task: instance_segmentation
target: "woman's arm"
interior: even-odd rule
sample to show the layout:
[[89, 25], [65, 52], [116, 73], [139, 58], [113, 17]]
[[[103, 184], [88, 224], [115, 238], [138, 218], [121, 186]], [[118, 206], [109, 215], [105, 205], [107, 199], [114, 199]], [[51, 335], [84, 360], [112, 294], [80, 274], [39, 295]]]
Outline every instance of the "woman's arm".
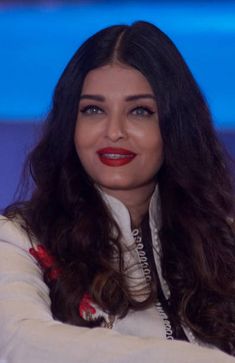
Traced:
[[8, 363], [40, 363], [44, 362], [57, 363], [111, 363], [141, 363], [145, 361], [149, 363], [230, 363], [235, 362], [235, 358], [230, 357], [217, 350], [212, 350], [177, 341], [170, 341], [153, 338], [143, 338], [121, 335], [111, 330], [103, 328], [95, 328], [91, 329], [73, 326], [55, 321], [51, 315], [49, 293], [48, 288], [43, 281], [41, 271], [28, 251], [31, 246], [26, 234], [14, 223], [1, 216], [0, 221], [0, 358]]

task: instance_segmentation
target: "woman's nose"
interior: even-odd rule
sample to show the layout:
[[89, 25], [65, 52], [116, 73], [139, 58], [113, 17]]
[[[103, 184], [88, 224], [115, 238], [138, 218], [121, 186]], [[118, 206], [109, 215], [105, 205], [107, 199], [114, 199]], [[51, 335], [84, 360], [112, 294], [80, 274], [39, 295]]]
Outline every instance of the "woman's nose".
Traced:
[[109, 115], [111, 116], [107, 119], [106, 130], [106, 138], [114, 142], [119, 140], [120, 139], [126, 138], [127, 132], [126, 127], [126, 123], [125, 118], [123, 115], [117, 114], [119, 115]]

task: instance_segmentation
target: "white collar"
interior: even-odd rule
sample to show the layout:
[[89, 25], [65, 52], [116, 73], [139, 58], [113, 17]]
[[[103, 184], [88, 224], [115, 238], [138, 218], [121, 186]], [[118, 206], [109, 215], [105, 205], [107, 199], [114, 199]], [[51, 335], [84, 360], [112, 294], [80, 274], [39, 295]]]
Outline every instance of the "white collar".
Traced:
[[[124, 255], [125, 273], [127, 283], [129, 286], [131, 293], [135, 299], [142, 301], [147, 298], [150, 292], [150, 287], [146, 280], [143, 269], [141, 267], [141, 260], [136, 247], [136, 243], [133, 236], [131, 229], [131, 220], [129, 212], [127, 208], [121, 201], [116, 198], [105, 193], [99, 188], [98, 189], [100, 192], [102, 197], [119, 227], [122, 234], [122, 242]], [[158, 186], [156, 185], [155, 189], [151, 197], [149, 208], [149, 220], [152, 236], [157, 231], [159, 224], [159, 213], [160, 209], [159, 198]]]
[[[130, 237], [131, 231], [131, 221], [130, 214], [126, 206], [118, 199], [106, 193], [99, 188], [98, 189], [100, 192], [103, 199], [111, 212], [112, 215], [115, 220], [120, 228], [126, 241], [131, 241]], [[157, 183], [155, 188], [150, 200], [149, 209], [149, 221], [151, 229], [155, 229], [159, 230], [161, 224], [161, 220], [159, 190]]]

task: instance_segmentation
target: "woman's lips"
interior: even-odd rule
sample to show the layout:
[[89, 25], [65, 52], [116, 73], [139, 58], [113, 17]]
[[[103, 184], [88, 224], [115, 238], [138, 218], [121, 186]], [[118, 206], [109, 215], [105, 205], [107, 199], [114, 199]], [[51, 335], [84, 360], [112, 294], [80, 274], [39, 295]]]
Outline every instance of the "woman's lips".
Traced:
[[97, 151], [97, 153], [102, 163], [109, 166], [115, 167], [124, 165], [129, 163], [135, 158], [136, 154], [133, 152], [129, 150], [121, 148], [117, 148], [109, 147], [108, 148], [104, 148]]

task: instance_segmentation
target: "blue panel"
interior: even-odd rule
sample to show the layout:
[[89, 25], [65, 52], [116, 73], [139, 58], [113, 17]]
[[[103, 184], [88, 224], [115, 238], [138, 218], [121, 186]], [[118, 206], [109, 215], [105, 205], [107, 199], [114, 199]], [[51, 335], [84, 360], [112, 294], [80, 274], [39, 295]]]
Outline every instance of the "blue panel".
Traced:
[[235, 2], [225, 3], [170, 3], [126, 3], [121, 5], [114, 2], [109, 2], [105, 4], [89, 4], [48, 6], [4, 7], [0, 10], [0, 119], [5, 120], [37, 120], [43, 117], [48, 110], [53, 89], [58, 78], [65, 65], [80, 43], [97, 30], [115, 23], [130, 23], [135, 20], [143, 19], [155, 23], [173, 39], [185, 57], [209, 102], [211, 106], [217, 128], [235, 128], [235, 66]]

